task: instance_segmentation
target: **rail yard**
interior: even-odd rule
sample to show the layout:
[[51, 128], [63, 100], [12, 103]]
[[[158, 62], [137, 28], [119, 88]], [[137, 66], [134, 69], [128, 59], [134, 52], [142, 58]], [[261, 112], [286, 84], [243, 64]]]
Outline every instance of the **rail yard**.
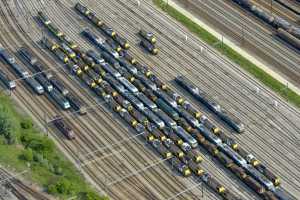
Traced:
[[[152, 1], [139, 0], [97, 1], [98, 0], [12, 1], [0, 1], [0, 76], [3, 88], [9, 91], [11, 98], [21, 106], [59, 147], [100, 194], [106, 194], [111, 199], [222, 199], [230, 200], [255, 199], [277, 200], [300, 199], [300, 149], [300, 114], [299, 109], [291, 105], [245, 72], [238, 66], [229, 61], [154, 6]], [[280, 45], [284, 52], [278, 50], [272, 56], [278, 55], [277, 60], [290, 62], [296, 77], [298, 72], [299, 57], [294, 50]], [[270, 47], [279, 46], [277, 40], [270, 41]], [[209, 1], [212, 5], [223, 1]], [[276, 14], [283, 12], [275, 9]], [[294, 18], [288, 14], [286, 18]]]

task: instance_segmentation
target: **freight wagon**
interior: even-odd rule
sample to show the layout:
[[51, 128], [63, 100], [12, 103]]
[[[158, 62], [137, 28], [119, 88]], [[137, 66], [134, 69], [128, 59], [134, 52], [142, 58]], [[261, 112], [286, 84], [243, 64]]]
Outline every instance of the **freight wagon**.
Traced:
[[75, 134], [71, 127], [68, 125], [66, 123], [62, 117], [58, 116], [56, 116], [54, 121], [53, 122], [55, 126], [56, 126], [58, 130], [62, 132], [68, 139], [72, 140], [76, 138]]
[[70, 93], [69, 92], [66, 96], [66, 98], [69, 102], [72, 108], [81, 115], [83, 115], [87, 114], [87, 110], [86, 106], [84, 106], [82, 102], [72, 94]]
[[300, 50], [300, 39], [297, 38], [292, 35], [286, 31], [280, 28], [277, 31], [277, 35], [282, 39], [284, 40], [299, 50]]
[[70, 102], [61, 94], [57, 88], [53, 88], [53, 90], [49, 92], [50, 95], [59, 106], [64, 110], [66, 110], [70, 108], [71, 106], [70, 107]]
[[16, 88], [16, 84], [15, 81], [11, 80], [7, 75], [8, 74], [5, 74], [0, 68], [0, 79], [8, 89], [12, 90]]
[[45, 91], [49, 92], [53, 90], [53, 86], [49, 81], [42, 73], [39, 73], [35, 75], [35, 79], [43, 86], [44, 90], [47, 90]]
[[21, 47], [19, 50], [20, 55], [26, 60], [24, 61], [26, 61], [32, 65], [35, 65], [36, 64], [38, 60], [37, 59], [33, 54], [33, 53], [26, 48], [25, 47]]
[[69, 92], [65, 86], [64, 86], [62, 82], [55, 78], [51, 78], [53, 79], [50, 79], [50, 81], [54, 87], [60, 91], [64, 96], [68, 94]]

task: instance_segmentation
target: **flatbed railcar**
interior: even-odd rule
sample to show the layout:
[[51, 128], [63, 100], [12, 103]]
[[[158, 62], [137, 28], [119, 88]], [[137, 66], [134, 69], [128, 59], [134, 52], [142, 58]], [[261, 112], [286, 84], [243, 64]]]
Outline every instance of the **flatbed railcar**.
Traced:
[[10, 79], [6, 73], [4, 73], [0, 68], [0, 79], [8, 89], [12, 90], [16, 88], [16, 83], [15, 81]]
[[59, 106], [64, 110], [66, 110], [70, 108], [71, 107], [70, 103], [65, 97], [58, 89], [54, 87], [52, 91], [49, 92], [50, 95]]
[[54, 122], [53, 120], [53, 124], [57, 127], [57, 129], [60, 131], [70, 140], [72, 140], [76, 138], [76, 136], [74, 132], [70, 126], [66, 124], [65, 120], [60, 116], [56, 116]]
[[201, 177], [204, 182], [220, 194], [225, 192], [225, 187], [218, 183], [216, 179], [213, 178], [210, 174], [206, 173]]
[[71, 107], [77, 112], [81, 115], [83, 115], [87, 114], [87, 110], [86, 106], [84, 106], [82, 102], [76, 97], [73, 94], [69, 93], [66, 96], [66, 98], [69, 102]]
[[238, 118], [224, 110], [213, 100], [204, 92], [202, 91], [197, 87], [189, 80], [186, 77], [182, 76], [177, 76], [175, 79], [176, 82], [190, 93], [199, 101], [205, 105], [210, 109], [225, 122], [230, 126], [240, 133], [245, 131], [245, 127], [244, 125]]

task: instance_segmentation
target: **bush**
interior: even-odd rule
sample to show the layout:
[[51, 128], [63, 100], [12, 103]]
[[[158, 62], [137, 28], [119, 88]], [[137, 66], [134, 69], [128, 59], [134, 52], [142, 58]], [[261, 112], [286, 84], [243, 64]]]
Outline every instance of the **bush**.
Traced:
[[54, 148], [54, 144], [51, 140], [44, 136], [33, 134], [26, 133], [21, 136], [21, 140], [23, 144], [24, 144], [26, 148], [32, 148], [32, 149], [41, 153], [46, 153], [53, 152]]
[[7, 114], [6, 111], [2, 110], [0, 112], [0, 134], [5, 136], [5, 137], [11, 133], [12, 131], [12, 122], [8, 119], [10, 119]]
[[24, 119], [20, 122], [20, 125], [23, 130], [24, 129], [31, 129], [33, 126], [33, 124], [31, 120], [32, 119], [26, 118]]
[[73, 192], [74, 194], [73, 185], [68, 179], [64, 178], [60, 178], [56, 183], [52, 184], [50, 184], [47, 188], [48, 192], [53, 194], [57, 193], [65, 195], [73, 194]]
[[32, 149], [29, 148], [24, 150], [22, 156], [21, 154], [21, 159], [26, 160], [24, 161], [32, 162], [33, 160], [33, 153]]
[[90, 191], [89, 192], [85, 192], [83, 195], [83, 198], [81, 199], [86, 200], [109, 200], [109, 198], [107, 197], [100, 197], [97, 193]]
[[55, 165], [57, 166], [54, 166], [54, 173], [57, 175], [61, 175], [59, 176], [63, 175], [63, 169], [59, 166]]

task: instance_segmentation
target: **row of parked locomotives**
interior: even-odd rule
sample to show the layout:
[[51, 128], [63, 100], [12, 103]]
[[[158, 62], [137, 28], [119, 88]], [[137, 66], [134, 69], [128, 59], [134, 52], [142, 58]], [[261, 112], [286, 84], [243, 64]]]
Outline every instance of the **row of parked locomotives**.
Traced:
[[[119, 53], [103, 39], [91, 31], [87, 29], [81, 34], [97, 47], [98, 52], [91, 50], [85, 52], [77, 46], [68, 46], [76, 53], [76, 57], [71, 58], [68, 53], [62, 52], [65, 55], [60, 55], [56, 49], [62, 47], [53, 40], [48, 39], [48, 49], [70, 69], [71, 73], [77, 76], [93, 91], [100, 97], [104, 99], [111, 108], [134, 129], [147, 140], [156, 151], [173, 165], [182, 174], [186, 176], [193, 174], [201, 177], [202, 180], [225, 199], [239, 199], [237, 196], [213, 179], [211, 175], [203, 171], [199, 164], [202, 159], [197, 150], [199, 144], [205, 149], [222, 164], [231, 171], [264, 199], [288, 199], [280, 186], [279, 178], [253, 156], [237, 144], [233, 139], [228, 136], [205, 117], [202, 113], [198, 111], [186, 100], [174, 91], [157, 77], [148, 67], [136, 61], [133, 63], [132, 58], [127, 51], [126, 54]], [[46, 21], [41, 18], [44, 25], [51, 31]], [[93, 13], [81, 4], [86, 13]], [[63, 40], [61, 36], [54, 34], [59, 41]], [[93, 75], [93, 72], [98, 76], [96, 81]], [[69, 40], [70, 44], [75, 44]], [[107, 37], [111, 36], [105, 33]]]
[[220, 118], [235, 130], [240, 133], [244, 132], [245, 130], [245, 126], [241, 121], [240, 119], [225, 110], [205, 92], [203, 91], [184, 76], [176, 76], [175, 81], [193, 96], [193, 97], [206, 106]]
[[[67, 110], [71, 108], [76, 112], [82, 115], [86, 113], [86, 108], [81, 101], [72, 94], [66, 89], [64, 85], [58, 78], [54, 76], [50, 70], [46, 68], [44, 64], [38, 59], [30, 49], [25, 47], [20, 47], [16, 53], [21, 60], [26, 66], [26, 68], [17, 63], [15, 57], [8, 52], [7, 50], [3, 49], [0, 50], [0, 57], [15, 71], [17, 76], [18, 76], [17, 80], [20, 81], [24, 80], [33, 90], [36, 94], [40, 95], [44, 94], [58, 107], [63, 110]], [[1, 79], [10, 90], [16, 87], [16, 84], [14, 80], [9, 79], [7, 75], [1, 70], [0, 73]], [[60, 129], [68, 139], [75, 139], [75, 134], [71, 135], [61, 129]], [[65, 123], [62, 119], [60, 123]]]
[[284, 40], [290, 44], [298, 49], [300, 49], [300, 27], [297, 27], [293, 25], [289, 22], [281, 17], [268, 12], [263, 9], [259, 6], [255, 4], [252, 0], [232, 0], [242, 6], [244, 8], [250, 11], [254, 14], [259, 18], [272, 26], [277, 29], [277, 35]]

